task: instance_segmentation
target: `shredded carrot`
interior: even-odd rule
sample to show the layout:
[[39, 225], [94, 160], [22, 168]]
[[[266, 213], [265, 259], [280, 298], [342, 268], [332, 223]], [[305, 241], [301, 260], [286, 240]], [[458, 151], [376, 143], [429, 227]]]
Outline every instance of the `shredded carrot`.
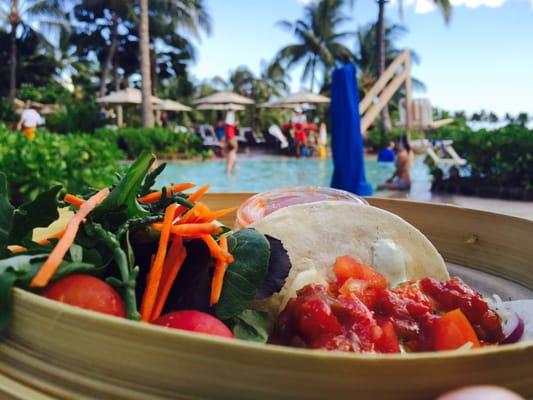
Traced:
[[216, 259], [224, 260], [225, 262], [230, 263], [234, 261], [233, 256], [227, 251], [222, 249], [211, 235], [201, 235], [200, 238], [205, 242], [208, 247], [210, 251], [211, 256]]
[[[53, 234], [47, 238], [38, 240], [39, 241], [35, 242], [41, 245], [46, 245], [50, 244], [50, 239], [60, 239], [63, 235], [65, 231], [65, 229], [62, 230], [57, 232]], [[25, 252], [28, 250], [26, 247], [15, 245], [11, 246], [9, 246], [9, 250], [13, 253], [15, 254]]]
[[[174, 193], [180, 192], [194, 187], [197, 185], [190, 183], [182, 183], [180, 184], [175, 184], [165, 189], [166, 195], [169, 196]], [[156, 191], [158, 192], [153, 192], [139, 198], [138, 201], [142, 203], [152, 203], [157, 201], [162, 198], [163, 191]]]
[[[218, 259], [216, 263], [215, 269], [211, 285], [210, 304], [211, 306], [215, 304], [219, 301], [222, 290], [224, 277], [228, 265], [225, 260]], [[220, 238], [220, 246], [223, 251], [227, 252], [228, 250], [227, 239], [225, 235]]]
[[152, 321], [156, 319], [160, 316], [171, 289], [186, 257], [186, 250], [183, 245], [183, 241], [181, 237], [175, 236], [171, 243], [169, 251], [164, 263], [162, 279], [161, 280], [161, 286], [156, 299], [155, 306], [150, 319]]
[[9, 250], [12, 251], [10, 252], [16, 254], [26, 252], [28, 249], [26, 247], [15, 245], [11, 246], [9, 246]]
[[[188, 196], [187, 200], [194, 203], [195, 202], [202, 198], [205, 193], [209, 190], [210, 186], [209, 184], [199, 188], [197, 191]], [[176, 212], [176, 216], [182, 215], [186, 208], [185, 206], [179, 206]]]
[[210, 186], [210, 184], [208, 184], [206, 185], [201, 187], [196, 191], [189, 196], [188, 195], [188, 200], [192, 202], [196, 202], [197, 201], [204, 196], [205, 193], [209, 190]]
[[[170, 231], [172, 234], [181, 236], [190, 237], [196, 237], [202, 235], [206, 235], [217, 234], [221, 232], [221, 227], [213, 223], [190, 223], [192, 224], [175, 225], [171, 226]], [[162, 232], [164, 228], [164, 224], [159, 223], [155, 223], [151, 225], [156, 231]]]
[[199, 202], [194, 205], [194, 207], [187, 211], [185, 215], [179, 219], [178, 224], [182, 224], [186, 223], [195, 222], [199, 219], [201, 219], [203, 215], [208, 213], [212, 211], [204, 204]]
[[157, 252], [152, 266], [151, 266], [145, 291], [144, 292], [141, 307], [141, 319], [146, 322], [149, 322], [151, 316], [159, 288], [163, 271], [164, 262], [166, 257], [167, 247], [170, 235], [170, 231], [177, 204], [175, 203], [169, 205], [165, 211]]
[[70, 194], [66, 194], [63, 199], [64, 201], [65, 202], [71, 205], [73, 205], [77, 207], [79, 207], [86, 201], [74, 195]]
[[51, 239], [59, 239], [65, 234], [66, 228], [62, 230], [55, 233], [44, 239], [38, 240], [37, 243], [41, 245], [47, 245], [51, 243], [50, 240]]
[[223, 209], [215, 211], [211, 211], [202, 215], [198, 218], [201, 220], [197, 222], [211, 222], [216, 220], [236, 210], [237, 206], [232, 208]]
[[61, 263], [66, 253], [74, 242], [76, 235], [81, 224], [87, 216], [109, 193], [109, 189], [105, 188], [100, 191], [91, 197], [81, 205], [79, 210], [71, 219], [68, 223], [64, 233], [48, 257], [32, 280], [30, 286], [33, 287], [42, 287], [46, 286]]

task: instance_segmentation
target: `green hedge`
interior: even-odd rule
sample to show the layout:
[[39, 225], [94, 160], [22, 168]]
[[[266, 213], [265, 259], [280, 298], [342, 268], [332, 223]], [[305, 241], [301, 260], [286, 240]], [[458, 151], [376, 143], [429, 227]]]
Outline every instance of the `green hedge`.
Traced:
[[459, 126], [440, 127], [430, 138], [439, 139], [452, 139], [454, 142], [453, 146], [460, 155], [467, 159], [473, 177], [479, 177], [488, 183], [509, 187], [520, 187], [527, 189], [533, 189], [533, 131], [523, 126], [517, 125], [510, 125], [494, 130], [489, 131], [484, 129], [475, 132], [465, 125]]
[[175, 158], [184, 159], [207, 155], [203, 149], [202, 142], [197, 135], [188, 132], [178, 133], [166, 128], [121, 128], [116, 130], [106, 129], [98, 129], [95, 134], [100, 138], [107, 140], [113, 139], [118, 146], [126, 152], [128, 159], [134, 159], [144, 150], [148, 150], [163, 158]]
[[60, 135], [39, 131], [35, 139], [30, 142], [23, 134], [0, 128], [0, 171], [6, 174], [10, 185], [11, 196], [17, 204], [33, 199], [36, 194], [57, 184], [62, 184], [67, 191], [77, 193], [86, 191], [88, 186], [100, 188], [112, 184], [116, 172], [119, 167], [119, 161], [125, 157], [115, 144], [103, 141], [90, 135], [78, 134]]

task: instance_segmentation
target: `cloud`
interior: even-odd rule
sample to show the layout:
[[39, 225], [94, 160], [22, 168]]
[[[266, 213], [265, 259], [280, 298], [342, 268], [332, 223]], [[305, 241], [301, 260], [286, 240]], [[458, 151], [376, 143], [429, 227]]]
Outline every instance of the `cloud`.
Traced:
[[314, 0], [297, 0], [297, 2], [303, 5], [307, 5], [311, 3]]
[[[483, 6], [494, 8], [502, 6], [507, 0], [449, 0], [453, 7], [464, 6], [471, 8], [475, 8]], [[436, 8], [433, 0], [404, 0], [404, 7], [414, 7], [414, 11], [421, 14], [428, 13], [434, 11]], [[533, 0], [531, 0], [532, 4], [533, 7]], [[302, 1], [304, 0], [297, 0]]]

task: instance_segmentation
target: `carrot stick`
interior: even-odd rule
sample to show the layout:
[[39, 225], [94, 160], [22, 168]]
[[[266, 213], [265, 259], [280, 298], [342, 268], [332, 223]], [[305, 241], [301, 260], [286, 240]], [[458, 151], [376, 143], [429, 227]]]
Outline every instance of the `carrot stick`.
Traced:
[[74, 195], [70, 194], [66, 194], [63, 199], [65, 203], [79, 207], [86, 201]]
[[183, 245], [183, 241], [181, 237], [175, 236], [170, 246], [169, 252], [165, 260], [161, 282], [161, 286], [157, 296], [154, 309], [151, 318], [151, 322], [160, 316], [171, 289], [186, 257], [186, 250]]
[[101, 190], [83, 203], [78, 211], [71, 219], [68, 223], [64, 233], [48, 257], [32, 280], [30, 286], [33, 287], [42, 287], [46, 286], [61, 263], [66, 253], [74, 242], [76, 235], [81, 224], [87, 216], [109, 193], [109, 189], [107, 188]]
[[166, 257], [167, 247], [175, 211], [177, 207], [176, 203], [169, 205], [165, 211], [157, 252], [153, 264], [150, 269], [148, 280], [141, 304], [141, 319], [147, 323], [150, 319], [156, 298], [160, 285], [165, 257]]
[[[41, 245], [46, 245], [50, 244], [50, 239], [60, 239], [63, 235], [65, 231], [65, 229], [62, 230], [57, 232], [53, 234], [47, 238], [39, 240], [35, 243], [37, 243]], [[15, 254], [25, 252], [28, 250], [26, 247], [15, 245], [11, 246], [9, 246], [9, 250], [13, 253]]]
[[228, 263], [234, 262], [233, 256], [227, 251], [222, 249], [211, 235], [201, 235], [200, 238], [205, 242], [209, 249], [210, 253], [213, 258], [223, 260]]
[[[209, 184], [199, 188], [197, 191], [188, 196], [187, 200], [191, 202], [195, 202], [201, 198], [208, 190], [210, 186]], [[182, 206], [181, 206], [177, 208], [176, 216], [182, 215], [183, 213], [186, 209], [186, 207]]]
[[46, 245], [50, 244], [50, 239], [60, 239], [64, 234], [66, 230], [66, 228], [62, 230], [55, 233], [44, 239], [37, 241], [38, 244], [42, 245]]
[[220, 209], [222, 210], [212, 211], [210, 212], [205, 214], [200, 217], [198, 222], [211, 222], [220, 218], [236, 210], [238, 208], [236, 207], [232, 207], [234, 208]]
[[195, 192], [188, 196], [188, 200], [192, 202], [195, 202], [202, 198], [205, 193], [209, 190], [210, 186], [210, 184], [208, 184], [206, 185], [201, 187]]
[[[216, 263], [215, 269], [211, 285], [210, 304], [211, 306], [215, 304], [219, 301], [222, 290], [224, 277], [228, 265], [225, 260], [218, 259]], [[227, 240], [226, 236], [222, 236], [220, 239], [220, 246], [222, 250], [226, 252], [228, 251]]]
[[[183, 183], [179, 184], [175, 184], [170, 186], [169, 188], [165, 188], [166, 194], [168, 196], [174, 193], [189, 189], [194, 187], [197, 185], [190, 183]], [[156, 191], [158, 192], [153, 192], [139, 198], [138, 201], [142, 203], [152, 203], [158, 201], [162, 196], [162, 191]]]
[[197, 219], [201, 218], [202, 215], [210, 212], [209, 208], [202, 203], [196, 203], [193, 208], [192, 208], [188, 211], [186, 213], [183, 217], [179, 219], [178, 224], [182, 224], [192, 222], [196, 222]]
[[[217, 225], [213, 223], [190, 223], [192, 224], [175, 225], [171, 226], [170, 231], [172, 234], [182, 236], [191, 237], [203, 235], [207, 235], [216, 234], [221, 232], [221, 228]], [[151, 225], [154, 230], [162, 232], [164, 224], [159, 223], [155, 223]]]
[[28, 249], [26, 247], [15, 245], [11, 246], [9, 246], [9, 251], [10, 249], [11, 253], [16, 254], [26, 252]]

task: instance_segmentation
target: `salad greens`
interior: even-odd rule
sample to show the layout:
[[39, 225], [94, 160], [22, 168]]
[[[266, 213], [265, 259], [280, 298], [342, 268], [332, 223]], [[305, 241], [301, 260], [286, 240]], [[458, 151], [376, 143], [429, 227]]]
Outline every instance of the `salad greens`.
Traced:
[[[156, 158], [151, 154], [144, 151], [112, 188], [106, 198], [89, 213], [77, 232], [75, 238], [52, 277], [52, 282], [72, 274], [90, 274], [109, 283], [118, 292], [124, 303], [126, 318], [139, 321], [143, 294], [148, 288], [148, 275], [162, 235], [154, 223], [160, 224], [170, 205], [176, 203], [181, 217], [203, 205], [191, 200], [189, 195], [165, 188], [160, 191], [153, 189], [157, 177], [165, 167], [164, 163], [149, 172]], [[282, 245], [252, 229], [243, 229], [234, 233], [227, 227], [213, 225], [212, 236], [217, 242], [223, 234], [227, 237], [228, 251], [232, 258], [224, 273], [220, 295], [217, 304], [210, 304], [215, 264], [212, 251], [200, 237], [194, 235], [183, 237], [183, 244], [186, 257], [164, 301], [163, 312], [191, 309], [207, 312], [216, 316], [230, 327], [236, 337], [246, 340], [265, 342], [268, 336], [266, 317], [263, 313], [249, 309], [251, 302], [257, 297], [264, 297], [280, 290], [284, 283], [290, 266], [286, 252]], [[53, 238], [38, 242], [32, 240], [33, 230], [38, 227], [46, 227], [59, 218], [58, 208], [68, 203], [57, 200], [62, 186], [56, 186], [38, 195], [33, 201], [15, 208], [9, 200], [6, 177], [0, 172], [0, 336], [7, 332], [12, 315], [12, 287], [16, 286], [39, 293], [39, 289], [30, 287], [31, 281], [61, 239]], [[97, 191], [89, 188], [86, 193], [70, 197], [77, 198], [82, 203]], [[155, 197], [156, 201], [146, 202], [140, 198], [148, 195]]]

